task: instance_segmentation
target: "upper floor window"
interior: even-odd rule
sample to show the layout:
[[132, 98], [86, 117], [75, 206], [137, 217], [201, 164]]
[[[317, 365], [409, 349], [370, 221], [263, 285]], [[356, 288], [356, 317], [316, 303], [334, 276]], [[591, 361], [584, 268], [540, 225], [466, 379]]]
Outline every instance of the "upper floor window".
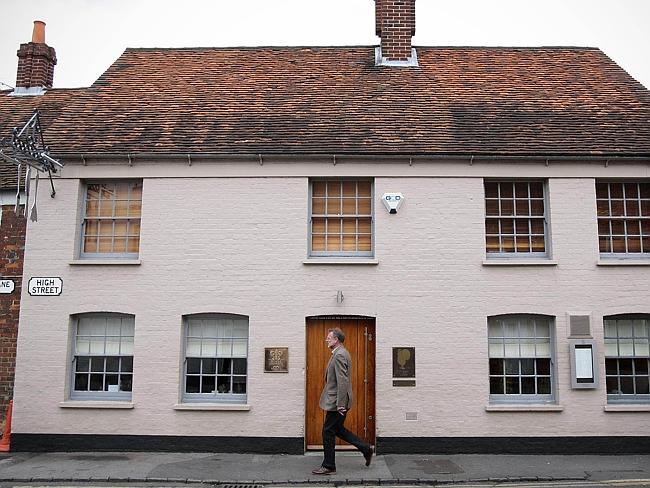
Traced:
[[502, 315], [488, 318], [490, 401], [495, 403], [550, 402], [554, 400], [553, 362], [554, 357], [552, 319], [548, 317], [537, 315]]
[[625, 256], [650, 256], [650, 182], [597, 182], [596, 187], [599, 245], [600, 253], [614, 257]]
[[650, 402], [649, 376], [650, 362], [650, 315], [623, 315], [604, 317], [604, 330], [606, 382], [608, 402]]
[[488, 257], [506, 256], [529, 257], [547, 256], [547, 216], [545, 196], [545, 184], [540, 181], [491, 181], [487, 180], [484, 184], [485, 190], [485, 211], [486, 251]]
[[372, 180], [337, 179], [333, 180], [313, 180], [310, 184], [310, 256], [373, 256], [373, 235], [372, 231], [373, 211]]
[[82, 231], [81, 257], [118, 257], [137, 258], [139, 253], [141, 208], [142, 200], [142, 181], [132, 181], [88, 182], [85, 187], [85, 192]]
[[186, 316], [184, 325], [185, 349], [183, 400], [193, 402], [212, 402], [245, 403], [247, 399], [248, 341], [248, 317], [239, 315], [221, 314], [203, 314]]
[[115, 313], [89, 313], [76, 316], [73, 323], [73, 355], [71, 399], [131, 400], [133, 367], [134, 316]]

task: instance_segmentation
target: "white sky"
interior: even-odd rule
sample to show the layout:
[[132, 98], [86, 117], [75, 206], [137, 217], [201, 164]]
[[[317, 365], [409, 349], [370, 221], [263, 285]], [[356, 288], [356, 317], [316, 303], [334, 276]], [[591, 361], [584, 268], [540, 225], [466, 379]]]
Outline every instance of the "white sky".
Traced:
[[[128, 47], [263, 46], [280, 45], [377, 45], [378, 41], [374, 34], [374, 0], [147, 0], [146, 0], [0, 0], [3, 22], [0, 31], [0, 82], [14, 86], [19, 43], [31, 41], [33, 19], [46, 21], [46, 43], [56, 49], [58, 61], [54, 77], [54, 87], [88, 86]], [[650, 0], [417, 0], [415, 46], [591, 46], [600, 48], [641, 83], [650, 88]]]

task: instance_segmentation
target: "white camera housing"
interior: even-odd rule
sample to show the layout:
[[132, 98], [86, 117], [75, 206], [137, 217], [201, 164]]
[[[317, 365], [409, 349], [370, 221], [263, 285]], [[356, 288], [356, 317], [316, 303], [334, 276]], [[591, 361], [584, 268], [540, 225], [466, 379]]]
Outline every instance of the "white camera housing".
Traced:
[[386, 208], [390, 214], [396, 214], [398, 210], [404, 199], [404, 196], [400, 193], [386, 193], [382, 195], [382, 200]]

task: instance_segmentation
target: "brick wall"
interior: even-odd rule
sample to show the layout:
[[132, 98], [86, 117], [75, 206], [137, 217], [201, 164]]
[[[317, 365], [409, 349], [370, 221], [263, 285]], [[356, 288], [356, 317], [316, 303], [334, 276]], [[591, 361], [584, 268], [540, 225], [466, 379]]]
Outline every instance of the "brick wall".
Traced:
[[14, 213], [13, 205], [2, 206], [2, 217], [0, 227], [0, 276], [4, 279], [12, 279], [15, 283], [15, 288], [12, 294], [0, 294], [0, 422], [4, 421], [7, 405], [13, 396], [16, 344], [20, 304], [21, 281], [23, 266], [26, 221], [24, 217], [17, 217]]

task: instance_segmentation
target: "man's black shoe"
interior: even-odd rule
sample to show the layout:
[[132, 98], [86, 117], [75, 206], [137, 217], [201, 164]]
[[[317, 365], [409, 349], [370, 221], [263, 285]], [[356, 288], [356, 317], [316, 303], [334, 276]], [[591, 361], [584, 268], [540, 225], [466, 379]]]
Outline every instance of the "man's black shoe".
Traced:
[[365, 466], [370, 466], [374, 452], [374, 448], [371, 446], [368, 452], [364, 454], [365, 461]]
[[321, 466], [319, 468], [312, 470], [312, 474], [321, 475], [325, 475], [336, 474], [336, 470], [327, 468]]

